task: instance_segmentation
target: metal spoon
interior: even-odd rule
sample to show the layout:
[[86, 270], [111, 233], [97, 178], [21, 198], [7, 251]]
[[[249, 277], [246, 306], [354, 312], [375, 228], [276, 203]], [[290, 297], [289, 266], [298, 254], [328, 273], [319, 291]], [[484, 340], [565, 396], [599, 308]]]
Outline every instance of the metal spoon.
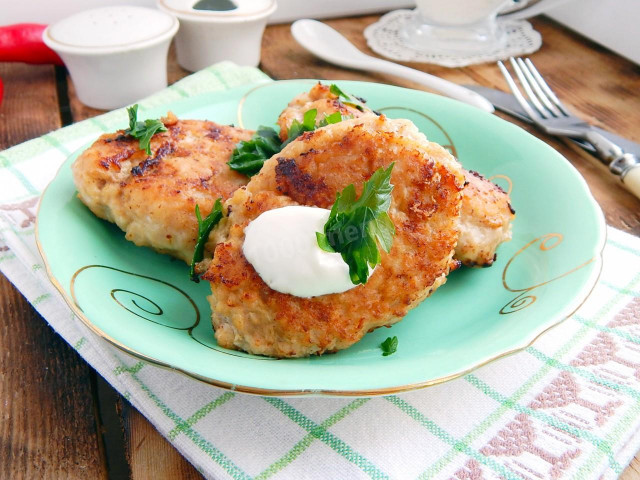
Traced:
[[441, 93], [476, 107], [491, 114], [494, 110], [491, 103], [481, 95], [466, 88], [438, 77], [410, 68], [388, 61], [367, 55], [359, 50], [337, 31], [325, 24], [314, 20], [304, 19], [292, 23], [291, 32], [298, 43], [307, 50], [325, 61], [347, 68], [389, 74], [415, 82]]

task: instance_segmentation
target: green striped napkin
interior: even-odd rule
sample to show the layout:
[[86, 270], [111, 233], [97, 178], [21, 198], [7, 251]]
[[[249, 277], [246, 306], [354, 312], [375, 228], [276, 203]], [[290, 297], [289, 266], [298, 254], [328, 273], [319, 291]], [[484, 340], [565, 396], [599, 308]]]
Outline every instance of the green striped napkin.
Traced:
[[[114, 114], [110, 113], [45, 135], [0, 154], [0, 268], [59, 334], [158, 428], [160, 432], [207, 477], [219, 479], [277, 478], [296, 479], [422, 478], [426, 479], [617, 478], [640, 447], [640, 240], [609, 227], [601, 279], [584, 306], [572, 317], [523, 352], [495, 362], [460, 379], [416, 392], [375, 398], [269, 398], [239, 394], [208, 386], [173, 372], [146, 364], [118, 351], [95, 336], [73, 316], [47, 278], [34, 241], [34, 221], [39, 195], [68, 154], [101, 132], [116, 129]], [[184, 97], [269, 79], [259, 71], [223, 63], [194, 74], [141, 103], [144, 109]]]

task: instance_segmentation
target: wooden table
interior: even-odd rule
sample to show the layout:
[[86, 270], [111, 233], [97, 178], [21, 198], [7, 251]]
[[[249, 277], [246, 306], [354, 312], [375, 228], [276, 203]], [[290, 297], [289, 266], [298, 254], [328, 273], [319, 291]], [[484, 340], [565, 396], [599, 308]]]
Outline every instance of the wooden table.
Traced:
[[[0, 477], [5, 478], [69, 478], [195, 479], [202, 477], [141, 415], [88, 365], [46, 323], [4, 277], [0, 276], [0, 416]], [[545, 19], [539, 18], [532, 23], [542, 33], [544, 45], [532, 58], [562, 99], [585, 119], [640, 143], [640, 68]], [[0, 76], [5, 82], [5, 99], [0, 111], [0, 150], [41, 135], [65, 125], [102, 113], [81, 105], [63, 68], [0, 63]], [[274, 79], [305, 78], [366, 80], [418, 88], [412, 84], [381, 75], [371, 75], [334, 67], [314, 58], [295, 43], [287, 25], [268, 27], [263, 42], [261, 69]], [[562, 142], [543, 135], [526, 126], [529, 131], [548, 142], [569, 159], [585, 178], [604, 211], [608, 224], [640, 236], [640, 201], [625, 191], [601, 165]], [[459, 83], [475, 83], [491, 87], [507, 89], [498, 69], [492, 64], [452, 69], [423, 64], [412, 66]], [[328, 21], [363, 50], [369, 52], [362, 34], [364, 27], [377, 20], [376, 15]], [[625, 480], [640, 479], [640, 453], [621, 477]], [[172, 51], [170, 58], [169, 78], [172, 83], [189, 73], [177, 66]]]

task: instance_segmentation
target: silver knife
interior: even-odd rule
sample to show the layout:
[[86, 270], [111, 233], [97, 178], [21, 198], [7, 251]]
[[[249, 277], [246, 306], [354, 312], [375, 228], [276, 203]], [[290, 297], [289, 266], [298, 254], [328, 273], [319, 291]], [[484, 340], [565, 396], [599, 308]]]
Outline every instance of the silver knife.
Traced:
[[[531, 120], [512, 94], [498, 90], [476, 85], [463, 85], [467, 88], [480, 94], [489, 100], [497, 109], [526, 122], [531, 124]], [[592, 127], [598, 132], [621, 147], [625, 151], [640, 156], [640, 144], [624, 138], [617, 135], [597, 127]], [[588, 143], [579, 139], [570, 139], [589, 153], [595, 153], [594, 148]]]

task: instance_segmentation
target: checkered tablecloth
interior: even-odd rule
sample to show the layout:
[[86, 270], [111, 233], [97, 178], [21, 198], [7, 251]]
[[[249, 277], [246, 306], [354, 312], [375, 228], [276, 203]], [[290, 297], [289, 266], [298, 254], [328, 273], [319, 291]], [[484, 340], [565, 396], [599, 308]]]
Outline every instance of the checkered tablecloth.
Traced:
[[[574, 478], [579, 479], [617, 478], [640, 447], [640, 240], [609, 227], [602, 275], [593, 293], [577, 313], [522, 352], [500, 360], [456, 380], [412, 393], [373, 398], [270, 398], [240, 394], [205, 385], [182, 375], [138, 361], [115, 349], [93, 335], [71, 312], [48, 280], [34, 240], [34, 220], [39, 196], [68, 154], [101, 132], [117, 129], [112, 112], [51, 133], [0, 153], [0, 269], [67, 342], [156, 426], [159, 431], [207, 478], [355, 479], [359, 478], [520, 479]], [[146, 108], [201, 93], [220, 90], [267, 79], [260, 71], [222, 63], [184, 79], [141, 103]]]

